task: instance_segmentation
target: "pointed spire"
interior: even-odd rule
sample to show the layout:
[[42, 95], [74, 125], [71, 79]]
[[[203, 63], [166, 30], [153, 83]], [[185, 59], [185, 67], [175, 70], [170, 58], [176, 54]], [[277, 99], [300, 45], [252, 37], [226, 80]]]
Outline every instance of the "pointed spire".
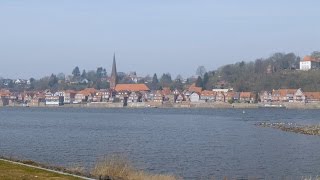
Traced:
[[117, 74], [116, 65], [115, 52], [113, 58], [112, 72], [112, 76], [115, 75], [116, 77]]
[[116, 61], [115, 54], [114, 52], [113, 61], [111, 76], [110, 85], [111, 88], [115, 88], [116, 85], [118, 80], [117, 76]]

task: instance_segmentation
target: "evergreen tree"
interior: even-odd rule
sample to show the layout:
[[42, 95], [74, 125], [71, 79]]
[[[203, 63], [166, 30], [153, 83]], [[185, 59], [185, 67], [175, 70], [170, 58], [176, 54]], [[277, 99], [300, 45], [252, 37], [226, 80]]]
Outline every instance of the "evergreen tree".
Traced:
[[51, 89], [55, 89], [58, 85], [58, 79], [56, 75], [52, 74], [49, 79], [48, 85]]
[[208, 88], [209, 84], [208, 85], [209, 81], [209, 75], [207, 72], [204, 74], [203, 81], [202, 85], [203, 89], [208, 89], [209, 87]]
[[195, 84], [196, 87], [202, 87], [203, 89], [203, 81], [201, 77], [199, 75], [198, 77]]
[[156, 73], [153, 75], [152, 84], [158, 84], [159, 82], [158, 78]]
[[73, 78], [77, 79], [78, 78], [81, 76], [79, 67], [77, 65], [73, 70], [72, 72]]
[[84, 69], [81, 75], [81, 78], [84, 79], [88, 78], [87, 77], [87, 74], [85, 70]]

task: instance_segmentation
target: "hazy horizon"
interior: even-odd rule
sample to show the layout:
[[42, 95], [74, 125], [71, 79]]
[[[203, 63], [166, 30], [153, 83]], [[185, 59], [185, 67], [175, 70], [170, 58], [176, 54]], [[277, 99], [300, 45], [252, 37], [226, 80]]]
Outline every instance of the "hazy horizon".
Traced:
[[0, 4], [0, 77], [9, 78], [38, 78], [55, 73], [71, 74], [72, 69], [78, 65], [80, 69], [93, 70], [102, 66], [110, 73], [112, 63], [113, 53], [116, 53], [118, 71], [123, 72], [135, 71], [142, 76], [155, 73], [159, 76], [163, 73], [171, 73], [174, 79], [178, 73], [185, 77], [195, 74], [197, 67], [201, 65], [205, 66], [207, 70], [213, 70], [225, 64], [241, 61], [252, 61], [258, 58], [265, 58], [276, 52], [294, 53], [303, 56], [320, 49], [320, 25], [316, 23], [320, 16], [318, 9], [320, 2], [315, 0], [304, 1], [292, 0], [259, 2], [251, 0], [238, 1], [232, 0], [224, 1], [212, 0], [194, 1], [196, 0], [158, 1], [139, 0], [134, 2], [129, 0], [105, 1], [72, 0], [67, 2], [62, 0], [48, 1], [32, 0], [28, 1], [14, 0], [2, 0]]

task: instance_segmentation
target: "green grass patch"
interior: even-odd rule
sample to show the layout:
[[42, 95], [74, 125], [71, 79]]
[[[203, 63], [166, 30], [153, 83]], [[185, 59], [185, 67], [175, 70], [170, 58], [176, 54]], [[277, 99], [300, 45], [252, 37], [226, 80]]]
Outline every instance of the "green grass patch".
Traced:
[[59, 174], [35, 168], [25, 166], [8, 162], [0, 160], [0, 179], [7, 180], [25, 180], [34, 179], [43, 180], [47, 179], [56, 180], [80, 180], [80, 178], [64, 175]]

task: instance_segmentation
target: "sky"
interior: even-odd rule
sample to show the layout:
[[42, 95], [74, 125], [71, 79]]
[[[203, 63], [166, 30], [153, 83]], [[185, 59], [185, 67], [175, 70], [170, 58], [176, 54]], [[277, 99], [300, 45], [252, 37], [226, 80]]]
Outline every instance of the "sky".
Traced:
[[252, 61], [258, 58], [265, 58], [276, 52], [293, 52], [300, 56], [303, 56], [320, 49], [320, 15], [319, 11], [320, 1], [316, 0], [271, 0], [265, 1], [245, 0], [149, 0], [29, 0], [0, 0], [0, 77], [9, 78], [38, 78], [48, 75], [61, 73], [71, 74], [73, 68], [78, 65], [80, 69], [93, 70], [102, 66], [110, 73], [112, 64], [113, 53], [116, 52], [117, 67], [118, 71], [125, 72], [136, 71], [138, 75], [171, 73], [173, 78], [179, 74], [185, 77], [194, 75], [198, 66], [204, 65], [207, 70], [215, 70], [223, 65], [243, 61]]

